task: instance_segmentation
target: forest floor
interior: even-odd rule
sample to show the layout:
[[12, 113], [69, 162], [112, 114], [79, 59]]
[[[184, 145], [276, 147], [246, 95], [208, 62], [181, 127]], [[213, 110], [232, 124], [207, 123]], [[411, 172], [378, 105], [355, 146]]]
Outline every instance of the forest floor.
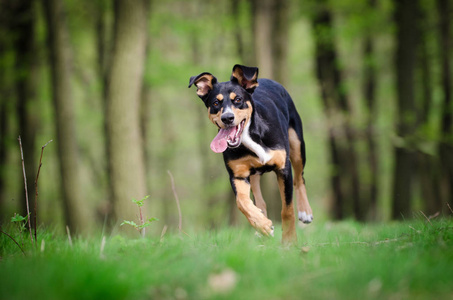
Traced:
[[[73, 239], [71, 246], [66, 237], [44, 230], [37, 237], [41, 244], [35, 252], [25, 245], [25, 254], [4, 234], [0, 234], [0, 299], [304, 299], [453, 299], [453, 222], [452, 217], [428, 221], [422, 220], [380, 224], [363, 224], [347, 222], [313, 224], [298, 230], [299, 245], [287, 248], [280, 245], [280, 235], [273, 238], [258, 238], [251, 228], [227, 228], [195, 234], [181, 235], [168, 233], [162, 238], [129, 239], [119, 236], [103, 237], [87, 239]], [[276, 234], [281, 233], [281, 228], [276, 228]]]

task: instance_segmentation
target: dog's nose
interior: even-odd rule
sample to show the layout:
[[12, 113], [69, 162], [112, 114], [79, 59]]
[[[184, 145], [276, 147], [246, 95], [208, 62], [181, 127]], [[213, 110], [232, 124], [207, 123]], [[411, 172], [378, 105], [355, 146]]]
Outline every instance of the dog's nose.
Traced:
[[232, 113], [226, 113], [221, 116], [221, 118], [222, 122], [227, 125], [229, 125], [233, 123], [234, 119], [234, 114]]

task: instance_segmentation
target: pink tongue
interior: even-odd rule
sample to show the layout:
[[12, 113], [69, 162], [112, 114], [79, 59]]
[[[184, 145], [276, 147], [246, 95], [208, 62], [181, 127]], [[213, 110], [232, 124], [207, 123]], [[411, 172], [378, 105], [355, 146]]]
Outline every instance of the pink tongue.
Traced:
[[228, 143], [227, 145], [227, 140], [228, 136], [234, 137], [236, 127], [229, 127], [231, 128], [224, 129], [220, 129], [218, 133], [211, 143], [210, 147], [213, 151], [217, 153], [221, 153], [225, 151], [227, 149]]

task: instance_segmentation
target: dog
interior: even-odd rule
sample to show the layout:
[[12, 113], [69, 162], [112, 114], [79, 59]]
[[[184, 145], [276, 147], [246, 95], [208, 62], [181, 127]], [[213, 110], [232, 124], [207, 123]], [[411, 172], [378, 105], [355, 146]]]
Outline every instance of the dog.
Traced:
[[[231, 185], [235, 195], [238, 208], [257, 231], [267, 236], [273, 236], [274, 228], [271, 221], [267, 217], [266, 205], [262, 196], [260, 188], [260, 178], [263, 173], [272, 171], [276, 173], [282, 204], [281, 216], [282, 220], [282, 243], [293, 243], [297, 241], [295, 212], [293, 202], [293, 184], [296, 195], [298, 214], [298, 219], [307, 224], [313, 222], [313, 213], [308, 201], [303, 174], [306, 161], [305, 145], [303, 137], [302, 121], [289, 94], [281, 84], [269, 79], [258, 79], [258, 68], [239, 65], [235, 65], [229, 82], [219, 82], [211, 73], [205, 72], [190, 78], [189, 88], [194, 84], [197, 88], [197, 94], [205, 104], [210, 121], [218, 127], [218, 133], [211, 143], [210, 148], [217, 153], [223, 153], [224, 162], [229, 175]], [[250, 190], [251, 188], [255, 202], [251, 201]], [[294, 170], [294, 179], [292, 174], [291, 166]]]

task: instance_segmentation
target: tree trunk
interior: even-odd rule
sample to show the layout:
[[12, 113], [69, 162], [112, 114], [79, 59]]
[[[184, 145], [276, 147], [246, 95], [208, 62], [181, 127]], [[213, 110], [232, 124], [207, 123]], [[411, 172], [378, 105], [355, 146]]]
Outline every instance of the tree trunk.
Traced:
[[336, 218], [342, 218], [352, 214], [356, 218], [360, 220], [364, 220], [364, 209], [360, 202], [360, 189], [357, 156], [355, 149], [355, 135], [352, 128], [349, 103], [347, 96], [341, 89], [343, 79], [339, 70], [332, 21], [332, 16], [325, 2], [318, 1], [315, 14], [312, 21], [314, 31], [316, 63], [316, 71], [321, 90], [325, 113], [328, 121], [331, 162], [331, 178], [333, 193], [333, 216]]
[[[252, 5], [254, 48], [256, 60], [256, 64], [259, 68], [259, 77], [272, 79], [284, 85], [286, 83], [288, 70], [287, 65], [287, 59], [289, 31], [289, 14], [290, 4], [288, 0], [266, 0], [262, 1], [252, 0]], [[279, 218], [281, 209], [280, 195], [275, 176], [267, 174], [261, 177], [263, 194], [267, 204], [268, 212], [270, 218]]]
[[[102, 89], [104, 128], [104, 148], [105, 158], [103, 162], [104, 166], [104, 171], [110, 175], [109, 164], [110, 153], [109, 149], [107, 136], [108, 134], [106, 117], [107, 111], [107, 103], [108, 77], [112, 51], [112, 42], [113, 22], [107, 22], [108, 18], [107, 15], [112, 13], [112, 4], [106, 0], [101, 0], [96, 2], [95, 8], [96, 10], [96, 23], [95, 28], [96, 32], [97, 64], [97, 69], [98, 77], [101, 83]], [[105, 182], [107, 187], [105, 196], [106, 200], [97, 207], [97, 220], [111, 226], [113, 221], [111, 219], [113, 212], [113, 199], [112, 192], [110, 188], [110, 178], [108, 175]]]
[[441, 141], [439, 147], [439, 151], [441, 163], [441, 173], [442, 175], [441, 188], [443, 195], [443, 203], [449, 203], [453, 208], [453, 122], [452, 87], [451, 62], [452, 42], [451, 27], [452, 5], [450, 0], [438, 0], [437, 4], [440, 20], [439, 24], [440, 40], [440, 48], [441, 66], [442, 78], [443, 100], [443, 104], [441, 120]]
[[[12, 90], [9, 81], [11, 70], [10, 72], [9, 62], [6, 58], [10, 49], [10, 39], [8, 35], [4, 34], [0, 36], [0, 211], [6, 212], [5, 180], [7, 173], [6, 163], [7, 161], [7, 148], [9, 136], [8, 120], [8, 116], [12, 115], [9, 109], [8, 100], [14, 97], [11, 94]], [[13, 16], [8, 6], [4, 3], [0, 3], [0, 28], [9, 29], [11, 21], [7, 16]], [[7, 217], [4, 212], [0, 216], [0, 224], [6, 221]]]
[[[243, 27], [247, 25], [241, 23], [241, 8], [244, 2], [240, 0], [231, 0], [231, 13], [234, 20], [234, 36], [236, 41], [237, 49], [237, 54], [242, 64], [250, 66], [256, 66], [254, 51], [253, 50], [253, 43], [252, 39], [246, 37], [253, 36], [252, 31], [253, 24], [254, 23], [250, 22], [251, 27]], [[253, 20], [252, 12], [250, 9], [248, 17]]]
[[[379, 163], [375, 125], [377, 120], [376, 101], [376, 70], [374, 44], [372, 39], [372, 35], [368, 33], [365, 39], [364, 46], [364, 86], [363, 91], [367, 112], [367, 119], [366, 142], [368, 147], [367, 160], [368, 167], [370, 171], [370, 175], [369, 182], [366, 186], [366, 196], [363, 205], [368, 208], [366, 213], [368, 219], [375, 221], [377, 218], [377, 207], [378, 195]], [[370, 9], [376, 9], [376, 0], [370, 0], [368, 1]]]
[[403, 0], [399, 1], [395, 1], [395, 17], [397, 32], [397, 44], [395, 60], [397, 88], [398, 107], [397, 126], [396, 132], [402, 143], [395, 146], [395, 156], [392, 219], [400, 219], [409, 216], [411, 209], [411, 205], [413, 185], [415, 160], [415, 154], [410, 145], [410, 139], [414, 134], [416, 127], [416, 109], [414, 97], [414, 80], [416, 61], [416, 54], [417, 38], [416, 33], [418, 5], [418, 0], [414, 1], [408, 0]]
[[289, 40], [289, 30], [290, 4], [290, 0], [273, 0], [273, 24], [271, 41], [273, 60], [273, 69], [272, 67], [274, 81], [275, 80], [285, 86], [288, 82], [288, 71], [287, 60]]
[[110, 177], [115, 216], [118, 221], [127, 220], [136, 220], [137, 208], [131, 201], [133, 198], [140, 199], [146, 195], [145, 173], [143, 147], [140, 129], [140, 99], [146, 54], [145, 52], [146, 46], [147, 24], [148, 8], [144, 0], [133, 1], [119, 0], [115, 4], [115, 22], [114, 47], [111, 67], [108, 79], [107, 106], [107, 123], [108, 145], [110, 153], [109, 162]]
[[[429, 44], [428, 37], [431, 26], [427, 23], [428, 15], [428, 11], [420, 11], [420, 24], [421, 24], [419, 37], [420, 39], [420, 47], [419, 56], [420, 68], [419, 68], [421, 84], [421, 92], [417, 93], [422, 97], [417, 99], [419, 116], [418, 117], [420, 132], [423, 132], [424, 128], [429, 128], [433, 99], [432, 95], [433, 91], [432, 70], [431, 68], [432, 56], [429, 50]], [[427, 153], [419, 146], [417, 155], [418, 179], [420, 183], [421, 194], [423, 201], [423, 211], [428, 215], [432, 215], [442, 210], [442, 204], [439, 186], [439, 182], [441, 182], [439, 170], [440, 168], [438, 158], [430, 153]]]
[[256, 59], [256, 63], [259, 68], [261, 78], [270, 78], [284, 85], [286, 84], [288, 78], [287, 57], [288, 50], [289, 28], [290, 0], [264, 0], [262, 1], [252, 0], [252, 8], [254, 40], [255, 42], [254, 47]]
[[254, 34], [254, 47], [256, 59], [256, 63], [259, 68], [259, 76], [262, 78], [268, 78], [273, 79], [273, 53], [272, 46], [273, 10], [273, 0], [261, 0], [263, 1], [253, 0], [252, 3], [253, 30]]
[[[15, 45], [16, 59], [15, 70], [16, 74], [15, 79], [17, 99], [17, 108], [19, 123], [19, 134], [22, 140], [26, 175], [27, 175], [27, 187], [30, 206], [31, 219], [34, 220], [34, 184], [37, 168], [36, 158], [39, 153], [39, 148], [35, 149], [35, 140], [38, 121], [39, 110], [36, 103], [37, 77], [37, 63], [34, 27], [35, 25], [35, 11], [33, 1], [24, 0], [15, 2], [13, 15], [15, 15], [13, 29], [16, 33], [15, 40]], [[26, 216], [25, 196], [20, 203], [21, 204], [20, 213]]]
[[69, 38], [66, 23], [65, 16], [63, 12], [62, 2], [58, 0], [43, 0], [48, 33], [48, 40], [51, 68], [53, 98], [55, 109], [56, 126], [58, 150], [60, 163], [60, 171], [62, 183], [63, 201], [65, 220], [72, 233], [80, 233], [90, 228], [91, 218], [86, 213], [84, 206], [84, 196], [80, 181], [79, 162], [75, 122], [73, 96], [71, 84], [71, 55], [69, 45]]

